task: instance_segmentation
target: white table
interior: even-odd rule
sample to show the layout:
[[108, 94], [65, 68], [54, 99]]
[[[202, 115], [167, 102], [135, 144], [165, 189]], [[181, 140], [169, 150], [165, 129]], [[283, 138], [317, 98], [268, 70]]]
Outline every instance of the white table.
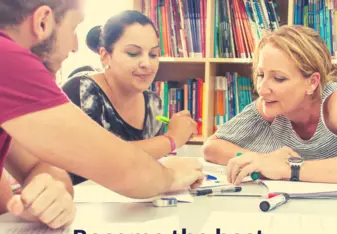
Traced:
[[[201, 196], [195, 198], [194, 203], [179, 203], [177, 207], [161, 208], [153, 207], [151, 203], [131, 203], [127, 204], [123, 203], [78, 203], [78, 219], [87, 222], [89, 218], [92, 223], [96, 220], [100, 222], [104, 221], [113, 223], [128, 222], [141, 222], [175, 215], [179, 216], [180, 228], [187, 228], [188, 233], [198, 234], [212, 211], [221, 211], [236, 212], [253, 214], [262, 213], [259, 209], [259, 204], [262, 198], [256, 197], [208, 197]], [[286, 204], [270, 212], [274, 213], [295, 214], [313, 214], [332, 215], [336, 214], [337, 208], [337, 204], [336, 200], [330, 200], [316, 199], [314, 200], [291, 200]], [[253, 182], [244, 187], [245, 191], [259, 195], [266, 192], [266, 188]], [[179, 150], [179, 154], [185, 156], [191, 155], [196, 156], [200, 156], [200, 146], [188, 147]], [[17, 222], [17, 219], [7, 214], [0, 217], [0, 222]], [[85, 186], [91, 182], [80, 184], [79, 186]]]

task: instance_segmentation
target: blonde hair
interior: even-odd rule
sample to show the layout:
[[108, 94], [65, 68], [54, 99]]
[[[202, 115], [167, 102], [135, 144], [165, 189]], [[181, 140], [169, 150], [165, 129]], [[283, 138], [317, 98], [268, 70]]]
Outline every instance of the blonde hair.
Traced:
[[330, 81], [336, 81], [335, 68], [332, 64], [330, 53], [326, 45], [317, 32], [310, 28], [298, 25], [291, 26], [281, 26], [278, 30], [264, 36], [259, 42], [254, 52], [253, 67], [253, 79], [256, 88], [257, 69], [260, 51], [265, 45], [270, 43], [282, 50], [294, 61], [296, 66], [300, 71], [304, 77], [309, 78], [313, 73], [318, 72], [320, 75], [320, 84], [314, 93], [313, 98], [320, 98], [321, 96], [322, 90], [326, 83]]

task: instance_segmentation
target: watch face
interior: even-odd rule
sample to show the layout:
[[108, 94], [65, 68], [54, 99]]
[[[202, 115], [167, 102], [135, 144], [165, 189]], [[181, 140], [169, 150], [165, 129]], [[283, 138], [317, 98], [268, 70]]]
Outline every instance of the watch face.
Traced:
[[290, 157], [289, 159], [288, 157], [288, 162], [291, 163], [302, 163], [303, 161], [303, 159], [298, 157]]

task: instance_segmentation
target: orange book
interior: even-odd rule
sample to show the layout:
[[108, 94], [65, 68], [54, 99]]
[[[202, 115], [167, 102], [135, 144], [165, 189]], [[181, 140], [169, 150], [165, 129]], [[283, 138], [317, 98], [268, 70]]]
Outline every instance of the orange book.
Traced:
[[162, 37], [164, 48], [163, 47], [164, 51], [164, 56], [168, 56], [168, 47], [167, 42], [168, 44], [167, 37], [167, 23], [165, 15], [166, 15], [166, 10], [165, 5], [160, 7], [161, 14], [162, 30]]
[[166, 45], [167, 55], [170, 57], [172, 57], [171, 50], [171, 31], [170, 33], [171, 28], [171, 24], [169, 22], [169, 0], [165, 0], [165, 4], [164, 9], [165, 9], [164, 20], [166, 31], [166, 41], [167, 41]]
[[184, 110], [188, 110], [188, 84], [184, 84], [183, 88], [184, 86]]
[[180, 34], [182, 45], [183, 51], [183, 57], [190, 57], [189, 54], [189, 52], [187, 44], [187, 40], [186, 29], [185, 20], [184, 7], [182, 1], [183, 0], [176, 0], [178, 5], [178, 9], [180, 20]]

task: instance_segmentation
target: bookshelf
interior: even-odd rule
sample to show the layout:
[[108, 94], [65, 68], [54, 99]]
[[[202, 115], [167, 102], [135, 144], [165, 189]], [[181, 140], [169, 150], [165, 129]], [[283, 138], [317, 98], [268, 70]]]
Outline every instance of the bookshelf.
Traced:
[[[170, 81], [178, 81], [183, 82], [192, 77], [204, 77], [204, 93], [203, 100], [204, 104], [202, 121], [203, 125], [203, 135], [195, 137], [188, 142], [191, 144], [201, 144], [210, 136], [214, 133], [214, 115], [215, 77], [223, 75], [226, 72], [238, 72], [241, 76], [251, 77], [252, 59], [247, 58], [214, 58], [214, 14], [215, 0], [207, 0], [207, 8], [206, 39], [206, 49], [205, 58], [180, 58], [162, 57], [161, 56], [159, 70], [155, 80]], [[277, 5], [280, 19], [280, 25], [293, 24], [294, 14], [294, 0], [275, 0]], [[133, 6], [135, 10], [142, 11], [143, 7], [142, 0], [133, 0]], [[337, 59], [333, 59], [334, 64], [337, 64]]]

